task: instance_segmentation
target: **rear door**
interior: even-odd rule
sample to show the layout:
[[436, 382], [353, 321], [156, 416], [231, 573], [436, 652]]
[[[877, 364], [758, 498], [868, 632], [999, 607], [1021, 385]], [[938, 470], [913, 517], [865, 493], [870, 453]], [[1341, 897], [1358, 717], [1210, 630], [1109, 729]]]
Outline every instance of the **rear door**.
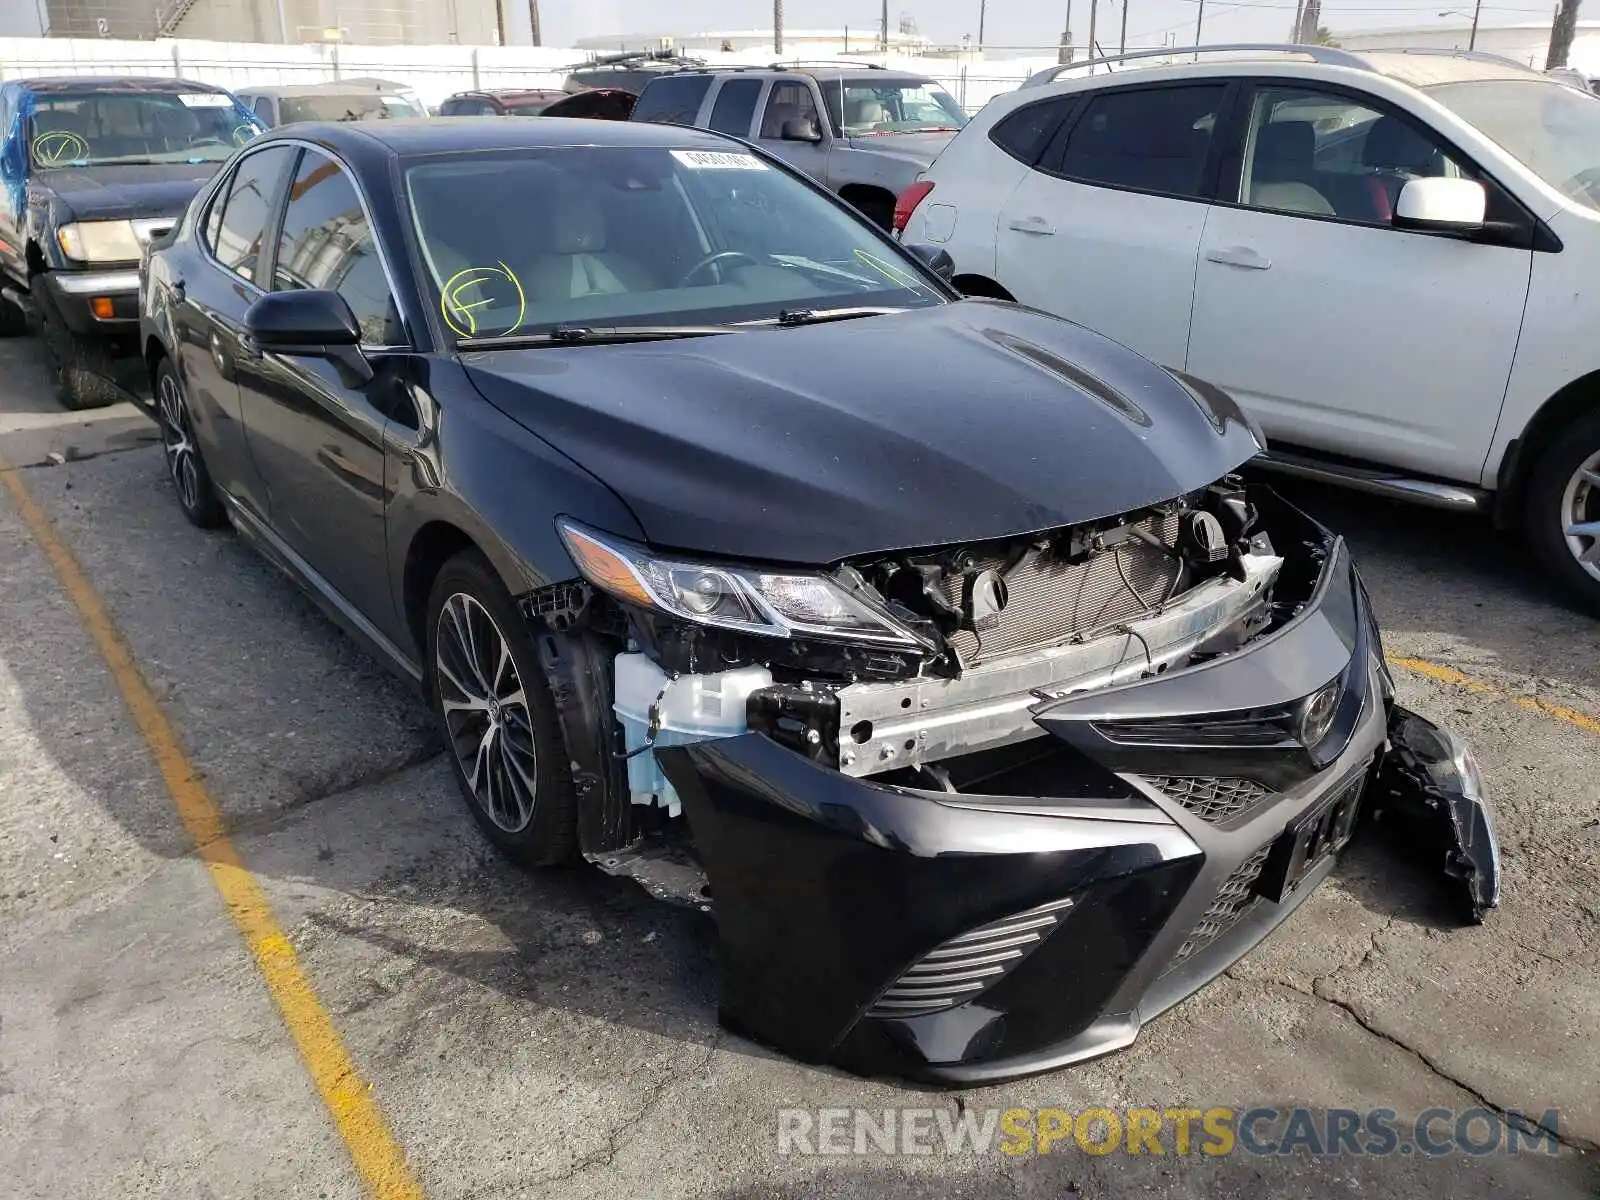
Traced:
[[362, 330], [362, 350], [376, 377], [362, 383], [325, 357], [258, 352], [239, 374], [249, 441], [270, 496], [273, 529], [278, 536], [366, 618], [391, 635], [396, 627], [385, 552], [386, 492], [383, 437], [390, 400], [399, 388], [395, 377], [410, 350], [366, 207], [347, 168], [326, 154], [306, 147], [287, 192], [267, 285], [274, 292], [311, 288], [335, 290], [347, 301]]
[[720, 85], [713, 98], [707, 126], [712, 130], [747, 140], [751, 138], [757, 106], [763, 86], [762, 79], [736, 76], [724, 76], [720, 81]]
[[1220, 159], [1219, 127], [1233, 86], [1223, 80], [1193, 83], [1108, 89], [1089, 92], [1075, 116], [1060, 129], [1034, 169], [1026, 172], [1000, 210], [996, 238], [996, 277], [1019, 301], [1051, 311], [1113, 338], [1164, 365], [1183, 365], [1199, 243]]
[[[1425, 474], [1476, 481], [1498, 420], [1519, 333], [1532, 263], [1532, 248], [1393, 226], [1394, 202], [1406, 180], [1431, 176], [1479, 177], [1472, 163], [1417, 120], [1364, 93], [1277, 81], [1256, 86], [1243, 107], [1240, 168], [1230, 174], [1206, 225], [1198, 271], [1187, 369], [1230, 391], [1259, 420], [1272, 440], [1363, 458]], [[1490, 219], [1527, 229], [1531, 219], [1490, 181]]]
[[244, 312], [262, 293], [263, 244], [271, 211], [297, 153], [293, 146], [270, 145], [243, 155], [215, 192], [201, 219], [194, 251], [171, 282], [171, 304], [179, 369], [194, 419], [208, 430], [219, 452], [207, 465], [217, 485], [260, 516], [270, 519], [268, 500], [252, 457], [242, 418], [238, 382]]

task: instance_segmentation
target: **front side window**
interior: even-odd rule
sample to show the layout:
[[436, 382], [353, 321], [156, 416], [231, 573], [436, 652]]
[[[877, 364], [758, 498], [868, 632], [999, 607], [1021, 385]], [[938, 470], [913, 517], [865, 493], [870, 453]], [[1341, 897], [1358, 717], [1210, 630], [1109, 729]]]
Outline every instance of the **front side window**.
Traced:
[[640, 95], [630, 119], [664, 124], [693, 125], [701, 104], [711, 85], [711, 76], [700, 74], [674, 75], [653, 79]]
[[1084, 182], [1144, 190], [1185, 197], [1201, 196], [1204, 171], [1219, 111], [1226, 89], [1224, 85], [1196, 85], [1102, 93], [1091, 98], [1068, 136], [1058, 167], [1061, 174]]
[[967, 124], [968, 118], [956, 100], [943, 88], [932, 82], [892, 82], [884, 84], [846, 81], [842, 86], [841, 103], [841, 127], [845, 136], [862, 136], [880, 134], [957, 131]]
[[213, 219], [220, 208], [221, 216], [210, 244], [219, 263], [245, 280], [255, 282], [265, 232], [280, 184], [296, 153], [292, 146], [272, 146], [242, 158], [228, 184], [226, 197], [213, 205]]
[[1445, 84], [1427, 88], [1428, 95], [1473, 125], [1550, 186], [1590, 208], [1600, 209], [1600, 98], [1553, 81], [1533, 78]]
[[717, 95], [708, 124], [712, 130], [743, 138], [749, 137], [756, 105], [762, 85], [759, 79], [736, 79], [726, 80]]
[[38, 94], [26, 133], [31, 161], [35, 169], [45, 169], [112, 165], [221, 162], [259, 133], [259, 122], [228, 94], [217, 92], [109, 92], [59, 93]]
[[1251, 107], [1237, 200], [1250, 206], [1282, 212], [1332, 217], [1385, 227], [1391, 223], [1401, 189], [1408, 180], [1436, 176], [1462, 177], [1465, 173], [1437, 142], [1409, 120], [1342, 95], [1303, 88], [1258, 88]]
[[437, 313], [457, 338], [545, 333], [556, 327], [670, 323], [723, 324], [774, 319], [785, 310], [867, 306], [918, 307], [944, 303], [943, 294], [874, 228], [787, 173], [742, 150], [572, 147], [546, 150], [429, 156], [406, 165], [404, 186]]
[[274, 268], [272, 287], [276, 291], [313, 288], [335, 290], [347, 301], [361, 329], [363, 344], [375, 346], [397, 345], [404, 341], [397, 311], [375, 245], [374, 234], [350, 177], [337, 162], [315, 151], [306, 150], [290, 188]]
[[810, 122], [812, 128], [820, 132], [821, 122], [815, 99], [809, 86], [801, 81], [781, 80], [773, 83], [763, 115], [760, 132], [761, 138], [782, 139], [785, 123], [792, 120]]

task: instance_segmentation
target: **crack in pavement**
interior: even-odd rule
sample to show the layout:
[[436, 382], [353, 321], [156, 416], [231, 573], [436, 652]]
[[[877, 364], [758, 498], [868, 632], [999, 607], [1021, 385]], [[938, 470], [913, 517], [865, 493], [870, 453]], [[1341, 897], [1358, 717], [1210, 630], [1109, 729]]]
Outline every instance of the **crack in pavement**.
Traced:
[[1399, 1037], [1375, 1025], [1352, 1004], [1317, 990], [1307, 990], [1281, 979], [1245, 980], [1231, 975], [1238, 983], [1255, 982], [1278, 987], [1299, 996], [1320, 1001], [1341, 1011], [1365, 1032], [1410, 1054], [1432, 1074], [1465, 1092], [1485, 1108], [1498, 1114], [1507, 1125], [1513, 1124], [1530, 1132], [1535, 1128], [1548, 1134], [1559, 1144], [1580, 1153], [1592, 1153], [1600, 1149], [1600, 1144], [1562, 1132], [1494, 1100], [1465, 1080], [1453, 1074], [1423, 1051], [1411, 1046]]
[[47, 456], [45, 459], [13, 465], [11, 469], [21, 471], [49, 470], [91, 461], [117, 454], [146, 449], [159, 445], [159, 436], [132, 444], [109, 446], [86, 452], [79, 451], [68, 454], [61, 451], [51, 451], [62, 454], [63, 461], [57, 462]]

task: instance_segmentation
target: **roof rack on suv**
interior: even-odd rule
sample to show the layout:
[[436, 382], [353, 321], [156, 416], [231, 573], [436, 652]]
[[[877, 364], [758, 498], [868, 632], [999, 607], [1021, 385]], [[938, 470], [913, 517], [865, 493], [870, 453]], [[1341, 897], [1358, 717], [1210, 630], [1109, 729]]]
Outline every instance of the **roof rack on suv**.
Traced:
[[1408, 55], [1423, 55], [1459, 58], [1497, 65], [1514, 67], [1530, 73], [1538, 73], [1536, 69], [1514, 59], [1487, 51], [1466, 50], [1437, 47], [1399, 47], [1395, 52]]
[[856, 60], [833, 59], [827, 60], [797, 60], [776, 61], [767, 69], [776, 70], [788, 70], [793, 69], [843, 67], [879, 70], [887, 70], [885, 64]]
[[1145, 58], [1163, 57], [1177, 59], [1183, 56], [1227, 52], [1266, 52], [1304, 55], [1319, 63], [1371, 70], [1370, 64], [1356, 53], [1333, 47], [1314, 45], [1258, 43], [1239, 43], [1184, 47], [1174, 47], [1140, 50], [1049, 67], [1029, 77], [1022, 86], [1037, 86], [1052, 82], [1064, 73], [1079, 69]]

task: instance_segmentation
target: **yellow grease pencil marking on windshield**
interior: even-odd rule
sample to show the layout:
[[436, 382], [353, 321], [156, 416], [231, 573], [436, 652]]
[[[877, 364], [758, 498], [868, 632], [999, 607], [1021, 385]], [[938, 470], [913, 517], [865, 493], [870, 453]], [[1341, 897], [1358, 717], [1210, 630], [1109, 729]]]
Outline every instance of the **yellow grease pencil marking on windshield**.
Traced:
[[244, 866], [226, 832], [224, 818], [182, 747], [177, 733], [142, 674], [130, 646], [76, 560], [26, 488], [20, 473], [0, 458], [0, 480], [74, 606], [82, 624], [104, 660], [222, 901], [245, 942], [355, 1165], [371, 1194], [381, 1200], [421, 1200], [423, 1192], [370, 1092], [370, 1085], [358, 1074], [331, 1019], [318, 1000], [256, 879]]
[[[505, 261], [498, 261], [495, 266], [478, 266], [465, 268], [451, 276], [441, 288], [441, 314], [447, 326], [461, 337], [471, 337], [477, 335], [477, 322], [471, 310], [494, 303], [495, 296], [491, 294], [477, 300], [468, 302], [462, 298], [470, 289], [482, 287], [501, 277], [511, 284], [517, 299], [516, 319], [501, 333], [511, 333], [521, 326], [525, 318], [526, 304], [525, 293], [517, 276]], [[465, 322], [466, 328], [457, 323], [456, 316]]]

